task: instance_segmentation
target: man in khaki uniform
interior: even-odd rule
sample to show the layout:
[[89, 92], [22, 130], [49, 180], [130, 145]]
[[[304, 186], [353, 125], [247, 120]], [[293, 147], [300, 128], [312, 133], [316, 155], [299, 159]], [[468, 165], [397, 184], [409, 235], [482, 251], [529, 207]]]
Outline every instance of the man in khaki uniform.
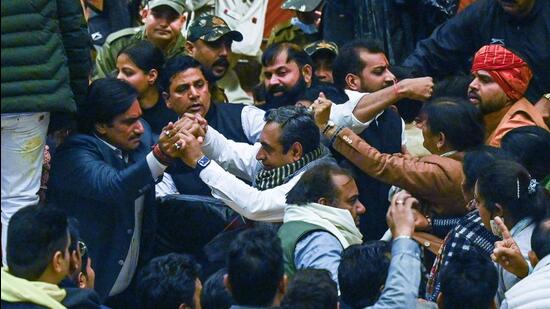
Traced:
[[186, 19], [183, 0], [152, 0], [144, 11], [144, 25], [133, 28], [128, 28], [115, 32], [108, 36], [105, 43], [97, 55], [93, 79], [103, 78], [116, 70], [116, 59], [120, 51], [138, 41], [143, 40], [148, 40], [161, 49], [167, 58], [184, 53], [185, 37], [180, 33]]
[[204, 15], [194, 19], [187, 31], [187, 41], [185, 45], [186, 52], [211, 71], [216, 81], [218, 89], [210, 89], [215, 102], [222, 102], [227, 101], [231, 103], [253, 104], [253, 100], [242, 89], [237, 75], [230, 67], [230, 63], [229, 59], [232, 53], [231, 46], [234, 40], [239, 42], [243, 40], [242, 34], [238, 31], [232, 30], [222, 18], [212, 15]]
[[283, 9], [295, 11], [296, 16], [290, 20], [274, 27], [268, 39], [268, 46], [275, 43], [288, 42], [293, 43], [303, 48], [307, 45], [322, 38], [319, 32], [319, 26], [321, 18], [322, 0], [286, 0], [281, 7]]
[[331, 83], [331, 85], [334, 81], [332, 73], [333, 69], [333, 62], [338, 54], [338, 46], [333, 42], [322, 40], [320, 40], [305, 46], [304, 50], [311, 58], [313, 62], [314, 73], [318, 80], [322, 82]]

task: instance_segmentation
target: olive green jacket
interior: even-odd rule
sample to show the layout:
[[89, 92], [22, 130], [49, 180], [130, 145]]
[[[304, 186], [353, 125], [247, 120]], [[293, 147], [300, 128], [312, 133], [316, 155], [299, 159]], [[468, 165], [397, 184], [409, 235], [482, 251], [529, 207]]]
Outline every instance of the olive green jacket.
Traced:
[[320, 35], [319, 33], [309, 34], [304, 33], [300, 28], [296, 26], [291, 24], [291, 19], [274, 27], [268, 39], [267, 46], [277, 43], [288, 42], [293, 43], [303, 48], [307, 45], [321, 39]]
[[[98, 52], [96, 59], [95, 68], [93, 76], [93, 80], [103, 78], [112, 73], [116, 70], [116, 59], [119, 53], [125, 48], [141, 40], [146, 39], [145, 26], [141, 26], [137, 27], [123, 29], [113, 33], [108, 36], [103, 46]], [[165, 53], [166, 58], [171, 58], [177, 55], [185, 54], [185, 44], [186, 40], [181, 33], [180, 33], [177, 39], [170, 45]]]

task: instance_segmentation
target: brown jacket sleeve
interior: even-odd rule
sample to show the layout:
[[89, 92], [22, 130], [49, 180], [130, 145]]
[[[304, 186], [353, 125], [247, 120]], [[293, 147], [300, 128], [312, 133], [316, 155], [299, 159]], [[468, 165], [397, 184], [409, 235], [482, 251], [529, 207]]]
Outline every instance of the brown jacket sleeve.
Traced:
[[461, 192], [462, 170], [462, 163], [455, 159], [432, 155], [420, 159], [400, 154], [383, 154], [363, 140], [349, 129], [345, 128], [340, 131], [333, 144], [334, 148], [364, 172], [370, 176], [382, 181], [402, 188], [419, 198], [429, 202], [437, 213], [442, 213], [442, 207], [445, 214], [461, 214], [465, 212], [464, 203]]

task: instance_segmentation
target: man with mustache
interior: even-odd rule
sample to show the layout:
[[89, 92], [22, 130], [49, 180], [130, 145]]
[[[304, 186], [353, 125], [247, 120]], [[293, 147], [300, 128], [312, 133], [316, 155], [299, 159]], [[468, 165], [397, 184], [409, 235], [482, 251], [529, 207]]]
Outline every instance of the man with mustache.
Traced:
[[181, 35], [181, 30], [186, 20], [184, 0], [150, 0], [143, 12], [144, 25], [139, 27], [123, 29], [109, 35], [104, 44], [97, 54], [93, 79], [103, 78], [116, 71], [116, 60], [118, 55], [124, 48], [133, 44], [141, 40], [148, 40], [163, 51], [167, 59], [184, 53], [185, 38]]
[[550, 93], [550, 49], [547, 44], [541, 44], [550, 40], [550, 28], [548, 22], [550, 18], [550, 1], [540, 0], [479, 0], [468, 7], [462, 12], [446, 22], [436, 29], [429, 38], [419, 42], [414, 52], [404, 61], [403, 65], [413, 67], [419, 76], [432, 76], [436, 78], [443, 77], [460, 71], [467, 72], [471, 66], [470, 60], [472, 55], [484, 45], [493, 44], [501, 44], [512, 50], [523, 52], [523, 59], [529, 66], [533, 72], [533, 77], [524, 96], [540, 110], [548, 124], [550, 113], [550, 99], [543, 97], [544, 94]]
[[308, 268], [326, 269], [330, 271], [332, 279], [338, 284], [338, 270], [341, 252], [349, 246], [362, 243], [362, 235], [356, 226], [359, 224], [359, 215], [365, 214], [365, 208], [358, 198], [358, 189], [351, 172], [332, 163], [323, 163], [305, 173], [291, 190], [286, 194], [286, 200], [289, 205], [285, 210], [284, 223], [279, 229], [278, 234], [282, 244], [285, 263], [285, 273], [291, 280], [297, 270]]
[[[176, 155], [176, 151], [184, 144], [176, 133], [169, 137], [163, 132], [154, 148], [153, 138], [149, 126], [140, 120], [142, 113], [135, 88], [123, 81], [112, 78], [95, 80], [90, 86], [86, 104], [79, 109], [79, 134], [70, 135], [58, 149], [52, 164], [48, 201], [62, 209], [82, 223], [80, 231], [82, 237], [86, 242], [97, 273], [95, 287], [102, 299], [113, 303], [112, 307], [132, 307], [132, 281], [138, 270], [138, 263], [146, 262], [151, 256], [156, 217], [155, 184]], [[170, 131], [175, 124], [169, 124], [163, 131]]]
[[212, 95], [215, 102], [224, 102], [248, 104], [252, 104], [253, 100], [242, 89], [237, 75], [230, 67], [229, 59], [232, 54], [231, 46], [233, 41], [239, 42], [243, 40], [243, 36], [240, 32], [232, 30], [222, 18], [212, 15], [204, 15], [195, 19], [188, 28], [187, 37], [187, 41], [185, 45], [186, 52], [210, 70], [216, 81], [218, 88], [213, 89]]
[[486, 144], [499, 148], [502, 137], [508, 132], [516, 127], [536, 125], [548, 130], [539, 112], [524, 96], [532, 76], [531, 70], [528, 64], [516, 54], [500, 45], [493, 44], [484, 46], [475, 54], [471, 71], [475, 79], [469, 84], [468, 96], [471, 103], [477, 106], [483, 114], [486, 127]]

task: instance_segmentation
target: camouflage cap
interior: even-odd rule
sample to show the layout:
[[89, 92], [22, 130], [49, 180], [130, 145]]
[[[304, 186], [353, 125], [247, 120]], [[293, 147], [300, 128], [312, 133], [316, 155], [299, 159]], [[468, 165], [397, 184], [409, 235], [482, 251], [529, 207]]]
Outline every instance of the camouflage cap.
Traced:
[[148, 1], [148, 5], [149, 9], [152, 9], [163, 5], [168, 6], [173, 9], [180, 15], [182, 15], [185, 11], [185, 5], [183, 1], [184, 0], [150, 0], [152, 1]]
[[281, 6], [282, 9], [299, 11], [300, 12], [310, 12], [314, 10], [314, 9], [318, 7], [322, 0], [286, 0]]
[[334, 42], [322, 40], [321, 40], [311, 43], [304, 47], [304, 51], [311, 57], [312, 56], [316, 53], [322, 50], [326, 50], [334, 54], [335, 56], [338, 55], [338, 47]]
[[235, 41], [242, 41], [243, 37], [239, 31], [232, 30], [223, 19], [217, 16], [211, 15], [203, 15], [196, 18], [190, 25], [187, 31], [187, 39], [192, 42], [194, 42], [199, 39], [201, 39], [210, 42], [217, 40], [223, 36], [227, 35], [230, 38]]

